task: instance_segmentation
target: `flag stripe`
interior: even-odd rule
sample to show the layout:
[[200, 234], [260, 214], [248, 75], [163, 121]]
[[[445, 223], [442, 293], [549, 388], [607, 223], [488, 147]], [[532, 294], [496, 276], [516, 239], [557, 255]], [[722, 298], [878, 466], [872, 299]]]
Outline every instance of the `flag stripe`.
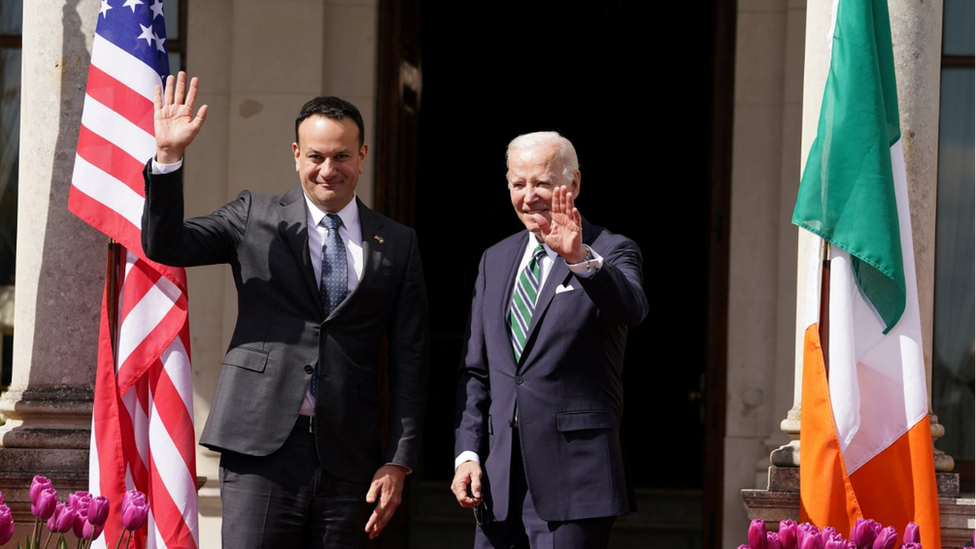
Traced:
[[86, 94], [82, 119], [82, 125], [124, 150], [129, 155], [143, 163], [151, 158], [155, 150], [155, 139], [152, 133], [148, 133], [138, 126], [129, 121], [125, 117]]
[[112, 104], [111, 109], [131, 123], [150, 135], [154, 135], [153, 104], [152, 99], [144, 96], [119, 82], [96, 66], [91, 66], [86, 92], [89, 97], [101, 104]]
[[73, 187], [79, 190], [92, 199], [121, 216], [137, 230], [140, 226], [144, 199], [132, 190], [129, 186], [94, 166], [79, 155], [77, 155], [72, 182]]
[[95, 168], [104, 172], [127, 186], [142, 198], [144, 198], [144, 186], [142, 175], [143, 164], [123, 150], [82, 125], [79, 136], [78, 155]]
[[162, 84], [162, 79], [159, 74], [148, 65], [140, 60], [133, 57], [131, 53], [117, 46], [97, 33], [93, 39], [92, 52], [92, 65], [133, 91], [151, 101], [153, 100], [155, 86]]

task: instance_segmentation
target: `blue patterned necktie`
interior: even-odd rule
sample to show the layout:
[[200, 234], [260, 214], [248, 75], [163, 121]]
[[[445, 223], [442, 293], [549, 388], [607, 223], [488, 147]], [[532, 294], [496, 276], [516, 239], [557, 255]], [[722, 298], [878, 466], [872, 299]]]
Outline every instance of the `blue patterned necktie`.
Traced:
[[516, 362], [520, 360], [526, 342], [540, 287], [541, 273], [541, 259], [546, 256], [545, 248], [540, 243], [534, 251], [532, 257], [520, 274], [518, 278], [510, 309], [509, 320], [511, 328], [512, 341]]
[[[339, 233], [339, 229], [342, 225], [342, 220], [337, 214], [329, 213], [320, 221], [320, 225], [328, 229], [323, 241], [320, 286], [320, 295], [324, 315], [327, 319], [348, 294], [348, 275], [346, 250]], [[312, 378], [310, 391], [313, 397], [317, 397], [318, 366], [316, 365]]]
[[342, 225], [342, 220], [335, 213], [328, 213], [319, 223], [328, 230], [323, 242], [320, 289], [323, 312], [326, 318], [336, 309], [346, 296], [348, 289], [348, 275], [346, 251], [339, 233], [339, 229]]

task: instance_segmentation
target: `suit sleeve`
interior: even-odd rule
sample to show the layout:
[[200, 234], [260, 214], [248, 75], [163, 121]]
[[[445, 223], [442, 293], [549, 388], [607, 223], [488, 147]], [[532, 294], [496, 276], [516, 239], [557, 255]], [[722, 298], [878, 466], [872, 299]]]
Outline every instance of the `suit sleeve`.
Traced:
[[486, 281], [486, 256], [482, 255], [478, 275], [473, 292], [472, 303], [463, 344], [462, 359], [459, 369], [456, 402], [455, 435], [455, 457], [465, 451], [475, 451], [483, 460], [487, 454], [487, 430], [490, 401], [490, 384], [483, 323], [484, 292]]
[[146, 197], [142, 220], [142, 243], [144, 252], [149, 259], [166, 265], [182, 267], [231, 262], [244, 235], [250, 204], [250, 193], [242, 192], [235, 201], [208, 215], [184, 220], [184, 210], [182, 168], [170, 174], [152, 174], [148, 163], [144, 171]]
[[409, 229], [409, 253], [403, 281], [387, 328], [389, 389], [390, 387], [389, 432], [385, 459], [387, 463], [396, 463], [416, 470], [419, 451], [422, 442], [422, 431], [426, 406], [429, 342], [428, 305], [420, 256], [415, 230]]
[[583, 288], [605, 318], [614, 323], [633, 327], [643, 321], [647, 314], [649, 306], [643, 289], [642, 260], [641, 251], [635, 242], [629, 239], [623, 238], [618, 245], [613, 246], [606, 250], [597, 250], [604, 258], [603, 267], [589, 278], [576, 277]]

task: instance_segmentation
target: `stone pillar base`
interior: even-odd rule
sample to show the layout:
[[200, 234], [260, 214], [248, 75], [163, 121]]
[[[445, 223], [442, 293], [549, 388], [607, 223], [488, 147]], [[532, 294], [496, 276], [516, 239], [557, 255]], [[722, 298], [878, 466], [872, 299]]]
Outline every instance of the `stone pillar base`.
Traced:
[[[800, 500], [799, 483], [799, 467], [769, 467], [767, 490], [742, 490], [742, 497], [747, 507], [749, 520], [758, 519], [765, 521], [769, 530], [777, 530], [779, 521], [789, 519], [798, 521]], [[936, 473], [936, 478], [939, 498], [942, 544], [944, 549], [958, 549], [973, 539], [973, 532], [976, 526], [976, 500], [972, 497], [959, 497], [959, 475], [954, 473]]]
[[69, 492], [88, 489], [89, 447], [91, 432], [92, 390], [83, 388], [62, 386], [22, 390], [11, 388], [0, 400], [0, 412], [7, 416], [7, 423], [0, 428], [0, 491], [4, 496], [4, 503], [10, 507], [20, 534], [22, 526], [33, 527], [34, 519], [30, 513], [29, 487], [35, 474], [50, 478], [62, 501]]

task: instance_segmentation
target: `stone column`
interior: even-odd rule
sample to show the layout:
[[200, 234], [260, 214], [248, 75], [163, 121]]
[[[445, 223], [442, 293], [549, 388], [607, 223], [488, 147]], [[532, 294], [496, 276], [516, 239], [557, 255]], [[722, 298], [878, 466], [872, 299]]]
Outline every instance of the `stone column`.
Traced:
[[[99, 6], [99, 0], [31, 0], [23, 18], [23, 65], [18, 220], [14, 350], [12, 385], [0, 400], [0, 411], [9, 419], [0, 430], [0, 489], [18, 524], [32, 524], [27, 488], [34, 474], [50, 477], [59, 493], [87, 488], [88, 454], [100, 308], [106, 259], [106, 238], [68, 211], [67, 202], [88, 72], [90, 46]], [[15, 539], [23, 539], [24, 526], [19, 527]]]

